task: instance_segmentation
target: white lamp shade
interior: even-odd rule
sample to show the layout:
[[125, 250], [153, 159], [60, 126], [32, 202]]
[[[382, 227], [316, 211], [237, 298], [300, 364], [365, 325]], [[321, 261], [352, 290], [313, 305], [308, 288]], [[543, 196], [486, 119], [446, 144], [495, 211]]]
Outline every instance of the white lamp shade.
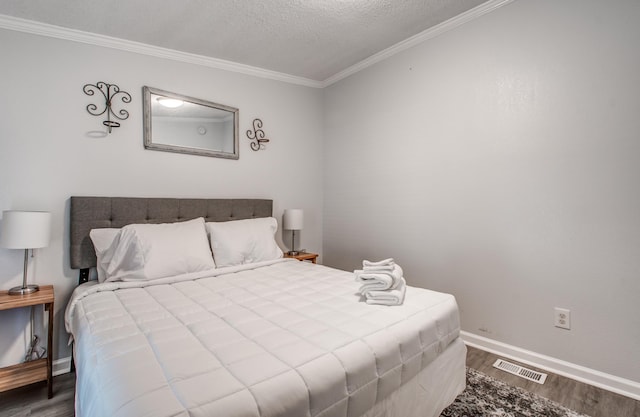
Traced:
[[283, 219], [283, 228], [286, 230], [302, 230], [303, 228], [304, 218], [303, 209], [285, 209]]
[[12, 211], [3, 211], [2, 224], [2, 229], [0, 235], [0, 247], [11, 249], [30, 249], [46, 247], [49, 243], [50, 233], [51, 214], [49, 212], [29, 211]]

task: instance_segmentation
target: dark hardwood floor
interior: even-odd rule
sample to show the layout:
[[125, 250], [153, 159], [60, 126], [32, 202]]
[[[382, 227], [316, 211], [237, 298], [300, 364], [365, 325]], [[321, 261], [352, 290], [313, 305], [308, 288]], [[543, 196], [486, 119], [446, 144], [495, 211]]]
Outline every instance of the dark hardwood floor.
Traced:
[[[539, 370], [548, 374], [545, 384], [541, 385], [496, 369], [492, 365], [498, 357], [494, 354], [470, 347], [468, 346], [467, 365], [481, 372], [552, 400], [578, 412], [594, 417], [640, 417], [640, 402], [629, 398], [594, 387], [574, 380]], [[74, 417], [74, 403], [75, 373], [70, 373], [54, 377], [54, 397], [47, 401], [46, 383], [39, 383], [5, 392], [0, 394], [0, 417]], [[524, 364], [519, 364], [531, 369], [536, 369]], [[513, 364], [517, 362], [510, 360]]]

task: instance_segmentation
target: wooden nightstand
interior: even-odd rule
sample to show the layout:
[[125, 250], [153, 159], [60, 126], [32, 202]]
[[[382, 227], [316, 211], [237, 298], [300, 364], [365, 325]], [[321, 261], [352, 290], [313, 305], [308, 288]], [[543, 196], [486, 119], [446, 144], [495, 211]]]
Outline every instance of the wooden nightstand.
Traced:
[[47, 381], [48, 394], [48, 398], [52, 398], [53, 394], [52, 385], [52, 353], [54, 302], [54, 290], [52, 285], [40, 286], [40, 291], [25, 295], [8, 295], [8, 291], [0, 291], [0, 310], [7, 310], [16, 308], [40, 305], [44, 305], [45, 311], [48, 311], [48, 323], [47, 354], [46, 358], [39, 359], [3, 368], [0, 368], [0, 393], [15, 388], [41, 381]]
[[297, 255], [289, 255], [288, 253], [284, 253], [284, 257], [287, 258], [294, 258], [299, 260], [302, 261], [308, 260], [315, 264], [317, 263], [318, 254], [305, 252], [301, 252]]

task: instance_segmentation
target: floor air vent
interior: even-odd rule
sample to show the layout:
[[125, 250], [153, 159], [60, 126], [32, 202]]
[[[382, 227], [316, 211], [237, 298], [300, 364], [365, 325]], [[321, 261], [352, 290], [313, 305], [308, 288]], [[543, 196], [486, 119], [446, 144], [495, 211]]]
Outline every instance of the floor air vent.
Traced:
[[499, 358], [493, 365], [494, 367], [515, 375], [519, 376], [526, 379], [543, 385], [547, 377], [547, 374], [536, 371], [531, 370], [509, 362], [505, 361]]

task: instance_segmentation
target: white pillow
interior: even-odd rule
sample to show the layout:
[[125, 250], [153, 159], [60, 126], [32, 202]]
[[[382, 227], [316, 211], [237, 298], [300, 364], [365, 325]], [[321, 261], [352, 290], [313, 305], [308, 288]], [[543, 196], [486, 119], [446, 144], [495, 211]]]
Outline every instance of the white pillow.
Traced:
[[90, 237], [96, 252], [97, 262], [96, 268], [97, 270], [98, 282], [104, 282], [106, 279], [106, 273], [105, 269], [111, 258], [111, 254], [107, 252], [120, 232], [120, 229], [116, 228], [101, 228], [99, 229], [92, 229], [90, 232]]
[[210, 249], [202, 217], [189, 221], [173, 223], [155, 224], [130, 224], [122, 228], [111, 246], [102, 257], [109, 263], [104, 268], [107, 281], [149, 280], [216, 268]]
[[274, 236], [278, 227], [277, 221], [274, 217], [220, 222], [209, 222], [205, 224], [209, 234], [212, 251], [217, 267], [232, 266], [281, 258], [284, 254], [275, 241]]

